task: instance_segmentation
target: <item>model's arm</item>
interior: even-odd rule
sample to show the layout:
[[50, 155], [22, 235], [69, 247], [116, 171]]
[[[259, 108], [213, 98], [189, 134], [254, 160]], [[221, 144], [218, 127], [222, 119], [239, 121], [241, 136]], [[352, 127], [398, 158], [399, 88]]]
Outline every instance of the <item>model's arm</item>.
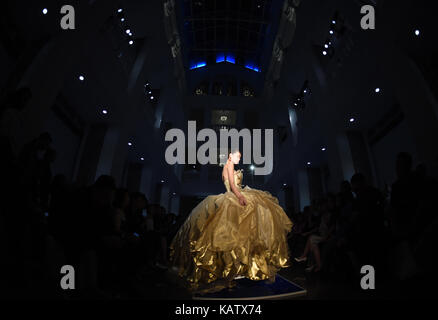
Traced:
[[234, 177], [234, 165], [235, 164], [231, 163], [226, 167], [228, 179], [231, 191], [234, 193], [239, 200], [239, 201], [242, 205], [246, 205], [246, 201], [242, 194], [239, 191], [235, 184]]

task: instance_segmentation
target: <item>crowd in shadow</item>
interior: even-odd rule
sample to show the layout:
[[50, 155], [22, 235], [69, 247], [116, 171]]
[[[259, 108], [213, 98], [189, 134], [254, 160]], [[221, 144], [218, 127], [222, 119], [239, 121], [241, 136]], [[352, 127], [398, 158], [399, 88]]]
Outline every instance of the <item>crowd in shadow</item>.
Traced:
[[362, 173], [355, 173], [350, 181], [342, 181], [338, 193], [329, 193], [320, 199], [315, 200], [301, 212], [293, 215], [294, 226], [289, 238], [289, 245], [296, 262], [304, 264], [306, 272], [331, 278], [337, 275], [359, 287], [360, 278], [369, 273], [367, 266], [372, 266], [377, 280], [375, 286], [382, 288], [383, 283], [388, 295], [403, 297], [428, 295], [424, 287], [431, 289], [438, 283], [431, 260], [437, 243], [436, 234], [438, 230], [437, 207], [438, 184], [436, 179], [428, 176], [425, 164], [419, 164], [413, 171], [413, 161], [410, 153], [400, 152], [395, 160], [395, 170], [397, 178], [390, 188], [381, 191], [369, 184]]
[[60, 289], [61, 267], [65, 265], [73, 266], [75, 270], [75, 289], [80, 289], [74, 295], [84, 295], [98, 297], [108, 297], [119, 296], [123, 293], [129, 296], [133, 294], [133, 286], [140, 281], [143, 273], [168, 269], [167, 251], [168, 245], [177, 230], [176, 215], [172, 213], [167, 214], [165, 208], [157, 204], [149, 203], [144, 194], [117, 187], [113, 176], [102, 175], [90, 186], [82, 187], [68, 182], [66, 177], [62, 175], [51, 177], [50, 160], [46, 153], [53, 153], [47, 146], [51, 137], [45, 132], [24, 148], [16, 165], [17, 170], [9, 182], [10, 192], [3, 202], [1, 222], [5, 248], [1, 274], [11, 291], [4, 291], [5, 294], [38, 293], [49, 296], [66, 293]]
[[[167, 213], [164, 207], [154, 203], [150, 203], [144, 194], [117, 187], [114, 177], [102, 174], [90, 187], [74, 184], [61, 174], [53, 175], [51, 167], [56, 158], [56, 152], [52, 147], [52, 136], [45, 131], [17, 151], [13, 133], [14, 113], [21, 110], [31, 96], [30, 91], [24, 88], [11, 95], [2, 106], [2, 130], [0, 140], [2, 153], [0, 167], [3, 185], [0, 220], [1, 251], [0, 276], [2, 295], [6, 298], [23, 297], [34, 298], [53, 297], [68, 298], [95, 297], [109, 298], [118, 297], [146, 297], [154, 293], [145, 291], [148, 281], [159, 281], [157, 274], [168, 269], [168, 245], [177, 231], [180, 221], [174, 213]], [[74, 270], [74, 281], [74, 290], [62, 290], [61, 278], [69, 272], [61, 270], [63, 266], [72, 266]], [[143, 286], [138, 291], [136, 287], [140, 282]]]

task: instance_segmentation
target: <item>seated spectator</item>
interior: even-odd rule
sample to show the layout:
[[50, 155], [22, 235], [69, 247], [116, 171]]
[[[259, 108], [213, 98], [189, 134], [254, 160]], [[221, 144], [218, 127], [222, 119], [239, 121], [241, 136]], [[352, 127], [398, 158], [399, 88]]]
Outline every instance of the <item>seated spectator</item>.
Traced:
[[352, 209], [353, 213], [352, 219], [351, 249], [356, 256], [361, 265], [368, 264], [375, 265], [381, 257], [382, 251], [385, 245], [383, 236], [384, 230], [384, 198], [381, 192], [375, 188], [367, 184], [364, 175], [360, 173], [356, 173], [351, 180], [352, 191], [357, 195], [354, 200]]
[[322, 244], [329, 240], [333, 232], [334, 226], [332, 219], [333, 214], [330, 210], [330, 205], [328, 200], [324, 199], [319, 202], [318, 206], [321, 213], [321, 218], [319, 226], [317, 231], [309, 235], [303, 254], [299, 257], [294, 259], [298, 262], [305, 261], [307, 260], [307, 255], [311, 252], [315, 260], [316, 265], [313, 265], [306, 269], [308, 271], [320, 272], [322, 265], [321, 261], [320, 246]]
[[126, 219], [123, 230], [127, 258], [126, 259], [130, 261], [130, 266], [131, 270], [137, 270], [141, 265], [147, 261], [150, 251], [148, 244], [148, 235], [146, 223], [146, 219], [144, 215], [145, 210], [148, 206], [148, 202], [144, 194], [137, 192], [130, 193], [130, 202], [126, 214]]
[[167, 216], [168, 231], [167, 236], [167, 243], [170, 244], [171, 242], [178, 230], [177, 227], [177, 218], [176, 214], [172, 213], [169, 213]]
[[167, 238], [169, 231], [168, 219], [166, 215], [166, 211], [164, 207], [157, 205], [151, 207], [153, 219], [154, 219], [154, 236], [153, 241], [154, 249], [155, 253], [153, 257], [156, 265], [161, 268], [167, 268], [168, 264], [167, 253]]
[[303, 212], [299, 212], [292, 221], [294, 223], [291, 231], [288, 236], [288, 244], [291, 252], [302, 252], [306, 242], [308, 234], [307, 233], [312, 228], [309, 224], [310, 206], [305, 206]]
[[340, 248], [345, 247], [350, 241], [351, 235], [352, 217], [353, 204], [354, 198], [352, 193], [350, 184], [348, 181], [344, 181], [341, 185], [341, 191], [337, 195], [336, 200], [339, 213], [337, 220], [336, 218], [335, 237], [337, 240], [337, 247]]
[[412, 170], [412, 158], [410, 154], [405, 152], [402, 152], [397, 155], [396, 166], [396, 170], [397, 178], [396, 182], [392, 185], [390, 201], [391, 211], [391, 225], [394, 236], [400, 241], [411, 238], [415, 232], [413, 228], [414, 217], [418, 208], [420, 195], [420, 179], [416, 176]]
[[123, 188], [118, 188], [115, 195], [114, 206], [115, 210], [114, 223], [115, 232], [123, 237], [125, 236], [124, 231], [125, 233], [126, 214], [129, 208], [130, 202], [130, 198], [128, 190]]
[[414, 219], [414, 231], [413, 240], [416, 242], [421, 235], [433, 222], [436, 217], [435, 211], [437, 212], [436, 206], [436, 202], [435, 198], [438, 193], [438, 181], [428, 175], [427, 168], [424, 164], [419, 164], [416, 168], [414, 175], [417, 177], [419, 186], [419, 193], [418, 205]]
[[148, 207], [148, 202], [144, 194], [139, 192], [135, 192], [130, 194], [130, 204], [126, 216], [126, 232], [130, 239], [136, 239], [131, 237], [133, 236], [137, 237], [142, 234], [146, 231], [146, 221], [143, 215], [144, 210]]
[[35, 139], [26, 144], [21, 151], [18, 160], [20, 171], [19, 183], [21, 188], [25, 195], [25, 200], [24, 205], [26, 210], [30, 211], [39, 206], [39, 185], [42, 172], [41, 165], [44, 160], [45, 155], [52, 141], [51, 135], [47, 132], [43, 132]]

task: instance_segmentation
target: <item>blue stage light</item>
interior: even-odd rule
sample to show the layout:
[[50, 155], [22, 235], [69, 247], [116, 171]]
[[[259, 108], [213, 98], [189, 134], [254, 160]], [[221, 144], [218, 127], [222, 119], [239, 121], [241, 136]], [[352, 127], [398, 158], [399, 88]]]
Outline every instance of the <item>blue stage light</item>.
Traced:
[[252, 70], [256, 72], [260, 72], [260, 69], [258, 67], [248, 64], [249, 65], [245, 65], [245, 68]]
[[227, 62], [235, 64], [235, 57], [231, 56], [232, 55], [227, 55], [226, 60]]
[[193, 64], [190, 68], [192, 70], [198, 68], [204, 67], [206, 66], [206, 62], [201, 62]]
[[223, 54], [218, 54], [217, 58], [216, 59], [216, 63], [224, 62], [225, 60], [225, 55]]

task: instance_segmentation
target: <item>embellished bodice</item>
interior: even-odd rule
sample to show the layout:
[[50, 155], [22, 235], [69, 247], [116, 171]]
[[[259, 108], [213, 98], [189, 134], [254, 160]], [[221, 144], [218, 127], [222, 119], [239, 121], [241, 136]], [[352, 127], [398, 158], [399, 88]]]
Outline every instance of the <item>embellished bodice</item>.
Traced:
[[[241, 169], [239, 170], [235, 170], [234, 173], [234, 182], [237, 188], [241, 189], [242, 187], [243, 174], [243, 170]], [[232, 191], [230, 187], [230, 185], [228, 179], [225, 179], [224, 182], [225, 187], [228, 193]]]

